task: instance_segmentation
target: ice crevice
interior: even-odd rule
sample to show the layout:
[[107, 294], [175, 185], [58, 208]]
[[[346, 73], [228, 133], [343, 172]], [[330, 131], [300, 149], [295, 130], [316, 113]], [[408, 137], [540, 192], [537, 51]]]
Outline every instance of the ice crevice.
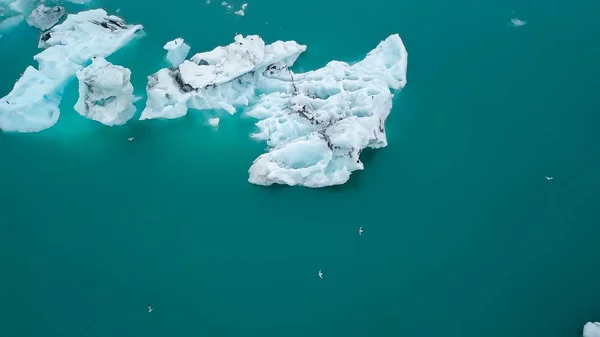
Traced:
[[177, 67], [162, 69], [149, 77], [147, 88], [147, 104], [139, 119], [165, 118], [169, 119], [185, 116], [189, 108], [224, 110], [232, 114], [244, 106], [247, 115], [257, 119], [258, 132], [252, 135], [256, 139], [266, 141], [270, 148], [268, 152], [258, 157], [249, 169], [249, 182], [261, 185], [281, 184], [320, 187], [342, 184], [348, 180], [352, 172], [364, 168], [359, 156], [363, 148], [384, 148], [387, 144], [385, 122], [391, 110], [394, 93], [406, 85], [407, 52], [399, 35], [395, 34], [385, 39], [361, 61], [352, 65], [334, 60], [321, 69], [304, 73], [294, 73], [289, 68], [307, 47], [292, 41], [278, 41], [268, 45], [258, 36], [236, 36], [234, 43], [203, 53], [197, 54]]

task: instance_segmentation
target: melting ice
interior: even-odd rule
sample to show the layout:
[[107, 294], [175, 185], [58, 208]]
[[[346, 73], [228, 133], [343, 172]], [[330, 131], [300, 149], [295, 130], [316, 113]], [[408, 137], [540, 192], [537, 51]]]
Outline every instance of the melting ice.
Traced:
[[237, 108], [249, 105], [246, 114], [260, 120], [257, 124], [259, 131], [253, 137], [266, 141], [271, 149], [256, 159], [249, 170], [249, 182], [262, 185], [281, 184], [320, 187], [346, 183], [352, 172], [364, 168], [358, 156], [365, 147], [377, 148], [386, 146], [385, 121], [391, 110], [393, 94], [389, 89], [398, 90], [406, 85], [407, 52], [397, 33], [383, 41], [360, 62], [352, 65], [334, 60], [319, 70], [296, 74], [288, 69], [306, 48], [293, 41], [273, 43], [267, 46], [259, 36], [236, 36], [234, 43], [209, 52], [197, 54], [174, 69], [163, 69], [151, 76], [147, 87], [148, 101], [140, 119], [161, 118], [176, 118], [184, 116], [189, 108], [200, 109], [222, 109], [234, 114]]

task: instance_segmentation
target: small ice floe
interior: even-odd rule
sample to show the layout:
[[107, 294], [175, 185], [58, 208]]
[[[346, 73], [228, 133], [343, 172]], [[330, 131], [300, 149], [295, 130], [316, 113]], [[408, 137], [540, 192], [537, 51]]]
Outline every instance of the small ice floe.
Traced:
[[554, 179], [554, 177], [545, 176], [545, 178], [549, 181]]
[[219, 118], [209, 118], [208, 121], [209, 124], [214, 127], [218, 127], [220, 120]]
[[241, 9], [245, 11], [248, 5], [247, 3], [243, 3], [241, 7]]
[[514, 27], [519, 27], [524, 26], [527, 22], [523, 20], [521, 20], [517, 18], [513, 18], [510, 20], [510, 24]]
[[360, 227], [358, 233], [359, 231], [359, 235], [362, 235], [363, 233], [363, 231], [362, 226]]
[[150, 313], [154, 310], [153, 309], [151, 305], [148, 305], [148, 313]]
[[323, 275], [322, 270], [319, 270], [318, 274], [319, 278], [323, 279]]
[[132, 141], [136, 138], [133, 137], [129, 137], [131, 138], [126, 139], [131, 142]]
[[245, 15], [244, 11], [240, 9], [240, 10], [234, 12], [234, 14], [238, 15], [239, 16], [243, 16]]

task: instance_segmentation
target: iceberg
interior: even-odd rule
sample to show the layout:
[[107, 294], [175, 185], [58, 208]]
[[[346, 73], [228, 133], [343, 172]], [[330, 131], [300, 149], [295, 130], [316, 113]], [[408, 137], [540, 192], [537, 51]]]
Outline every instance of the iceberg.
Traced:
[[264, 41], [256, 35], [247, 36], [237, 35], [234, 43], [224, 47], [218, 47], [209, 52], [195, 54], [191, 59], [174, 68], [165, 68], [148, 77], [146, 106], [140, 117], [141, 120], [158, 118], [171, 119], [185, 116], [189, 108], [200, 110], [209, 109], [222, 109], [234, 115], [237, 107], [247, 106], [249, 102], [255, 95], [254, 88], [255, 78], [268, 67], [286, 68], [294, 63], [297, 57], [307, 48], [293, 41], [284, 42], [278, 41], [269, 45], [265, 45]]
[[122, 125], [132, 118], [135, 113], [136, 109], [133, 104], [134, 99], [133, 92], [133, 87], [130, 80], [131, 76], [131, 71], [121, 66], [117, 66], [112, 64], [101, 57], [94, 57], [91, 64], [82, 70], [78, 71], [76, 75], [79, 81], [79, 99], [74, 108], [78, 113], [85, 117], [99, 122], [107, 126]]
[[24, 19], [23, 15], [20, 14], [7, 18], [0, 22], [0, 33], [8, 33], [12, 31], [15, 28], [22, 23]]
[[176, 67], [180, 65], [186, 58], [190, 50], [190, 46], [184, 43], [184, 40], [181, 38], [177, 38], [177, 39], [170, 41], [164, 45], [163, 49], [167, 50], [167, 55], [166, 57], [172, 67]]
[[178, 68], [164, 69], [149, 77], [147, 106], [140, 119], [159, 118], [177, 118], [185, 115], [188, 108], [200, 109], [223, 109], [234, 114], [237, 107], [248, 106], [246, 114], [259, 120], [256, 124], [259, 130], [252, 138], [266, 141], [271, 150], [256, 159], [249, 170], [249, 182], [260, 185], [285, 184], [293, 186], [322, 187], [346, 183], [353, 171], [365, 169], [359, 158], [362, 149], [387, 147], [385, 122], [391, 110], [394, 93], [406, 85], [407, 52], [399, 35], [393, 34], [383, 41], [361, 61], [352, 65], [344, 62], [332, 61], [323, 68], [305, 73], [294, 73], [288, 69], [306, 48], [294, 41], [284, 42], [279, 41], [266, 46], [259, 36], [236, 36], [235, 43], [193, 56], [190, 61], [184, 61]]
[[60, 19], [64, 16], [65, 12], [64, 7], [58, 6], [52, 7], [48, 7], [42, 4], [34, 9], [27, 19], [28, 25], [32, 26], [44, 31], [50, 28], [59, 22]]
[[589, 322], [587, 323], [586, 323], [583, 329], [583, 337], [600, 337], [600, 323], [598, 322]]
[[144, 28], [140, 25], [127, 25], [121, 18], [109, 15], [102, 9], [81, 12], [74, 15], [68, 15], [65, 21], [41, 35], [39, 43], [39, 48], [47, 48], [33, 57], [38, 63], [38, 70], [30, 66], [18, 80], [11, 92], [0, 100], [0, 129], [5, 131], [20, 132], [37, 132], [48, 128], [55, 124], [59, 115], [59, 106], [62, 96], [62, 91], [65, 85], [82, 67], [94, 57], [107, 57], [122, 47], [134, 38], [136, 33]]

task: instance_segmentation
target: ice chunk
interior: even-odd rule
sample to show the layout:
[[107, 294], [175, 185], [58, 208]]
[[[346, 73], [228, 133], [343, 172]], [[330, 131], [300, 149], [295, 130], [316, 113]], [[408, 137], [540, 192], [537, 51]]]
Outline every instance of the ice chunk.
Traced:
[[61, 99], [62, 89], [68, 80], [72, 78], [78, 70], [94, 56], [106, 57], [119, 49], [134, 38], [136, 32], [142, 29], [142, 25], [128, 25], [120, 18], [109, 15], [102, 9], [81, 12], [75, 15], [68, 15], [66, 21], [41, 35], [39, 46], [48, 48], [33, 57], [39, 64], [38, 70], [29, 67], [22, 77], [18, 80], [13, 89], [8, 95], [0, 100], [0, 129], [5, 131], [34, 132], [40, 131], [48, 128], [56, 123], [59, 113], [58, 106]]
[[171, 41], [165, 44], [163, 48], [168, 51], [166, 57], [172, 67], [177, 67], [186, 59], [188, 54], [190, 50], [190, 46], [184, 43], [184, 41], [181, 37]]
[[92, 0], [66, 0], [68, 1], [75, 4], [86, 4], [90, 2]]
[[22, 23], [24, 19], [23, 15], [20, 14], [15, 16], [7, 18], [0, 22], [0, 33], [8, 33], [10, 32], [20, 24]]
[[46, 30], [50, 28], [60, 21], [59, 20], [65, 15], [65, 10], [62, 6], [49, 7], [42, 4], [35, 8], [27, 19], [27, 23], [31, 26], [35, 27], [41, 30]]
[[243, 3], [241, 7], [241, 10], [245, 11], [248, 5], [247, 3]]
[[587, 323], [586, 323], [583, 329], [583, 337], [600, 337], [600, 323], [598, 322], [589, 322]]
[[510, 24], [514, 27], [519, 27], [523, 26], [528, 22], [519, 19], [515, 17], [510, 20], [511, 23]]
[[234, 14], [238, 15], [239, 16], [243, 16], [245, 15], [244, 11], [240, 9], [240, 10], [234, 12]]
[[262, 120], [257, 123], [260, 131], [253, 137], [266, 140], [273, 149], [257, 158], [249, 170], [249, 182], [262, 185], [281, 184], [321, 187], [342, 184], [348, 180], [352, 172], [364, 168], [359, 158], [360, 152], [366, 147], [379, 148], [387, 145], [385, 121], [391, 110], [393, 94], [389, 90], [402, 88], [406, 84], [407, 52], [399, 36], [394, 34], [382, 42], [360, 62], [353, 65], [335, 61], [331, 62], [324, 68], [302, 74], [288, 73], [287, 80], [283, 70], [274, 71], [274, 77], [264, 76], [258, 86], [264, 88], [274, 88], [287, 87], [287, 90], [266, 94], [246, 114]]
[[128, 120], [132, 118], [136, 110], [132, 103], [134, 99], [133, 92], [133, 87], [130, 80], [131, 76], [130, 70], [121, 66], [117, 66], [110, 63], [103, 58], [97, 57], [92, 59], [92, 64], [80, 71], [76, 74], [79, 81], [79, 99], [74, 107], [76, 111], [85, 117], [109, 126], [125, 124]]
[[210, 118], [209, 117], [208, 122], [211, 126], [216, 127], [219, 125], [220, 119], [218, 118]]
[[284, 42], [278, 41], [267, 46], [259, 36], [253, 35], [245, 37], [237, 35], [234, 43], [224, 47], [218, 47], [211, 51], [197, 54], [174, 69], [163, 69], [149, 77], [147, 89], [147, 101], [146, 108], [142, 113], [140, 119], [164, 118], [177, 118], [186, 115], [188, 107], [196, 109], [222, 109], [234, 114], [236, 107], [246, 106], [255, 95], [254, 78], [268, 67], [274, 67], [285, 68], [293, 64], [299, 55], [307, 48], [293, 41]]

